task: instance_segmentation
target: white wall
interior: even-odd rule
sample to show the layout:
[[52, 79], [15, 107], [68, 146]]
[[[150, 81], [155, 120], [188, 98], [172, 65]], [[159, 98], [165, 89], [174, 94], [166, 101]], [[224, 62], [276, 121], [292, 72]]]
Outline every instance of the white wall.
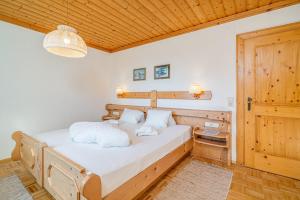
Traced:
[[65, 128], [71, 123], [75, 121], [89, 120], [93, 121], [98, 120], [104, 111], [104, 104], [108, 102], [106, 93], [110, 90], [109, 85], [110, 68], [109, 63], [110, 55], [94, 49], [89, 48], [87, 57], [80, 59], [73, 59], [65, 58], [53, 55], [45, 51], [42, 46], [43, 34], [11, 24], [0, 22], [0, 131], [0, 160], [9, 156], [14, 144], [10, 137], [12, 132], [16, 130], [21, 130], [30, 133]]
[[[227, 97], [233, 97], [236, 101], [236, 36], [237, 34], [288, 23], [300, 21], [300, 4], [293, 6], [224, 24], [197, 31], [195, 32], [168, 39], [113, 54], [112, 61], [115, 68], [115, 73], [113, 77], [113, 87], [124, 86], [130, 91], [170, 90], [187, 90], [192, 83], [200, 83], [203, 88], [212, 91], [213, 97], [211, 101], [173, 101], [167, 100], [159, 102], [159, 106], [179, 107], [201, 109], [224, 110], [231, 110], [233, 113], [233, 141], [233, 160], [236, 160], [236, 105], [229, 107], [227, 103]], [[160, 64], [171, 64], [171, 80], [153, 80], [153, 66]], [[132, 82], [132, 69], [146, 66], [147, 70], [147, 80]], [[111, 93], [112, 103], [149, 105], [149, 101], [139, 100], [122, 100], [116, 99], [112, 89]]]

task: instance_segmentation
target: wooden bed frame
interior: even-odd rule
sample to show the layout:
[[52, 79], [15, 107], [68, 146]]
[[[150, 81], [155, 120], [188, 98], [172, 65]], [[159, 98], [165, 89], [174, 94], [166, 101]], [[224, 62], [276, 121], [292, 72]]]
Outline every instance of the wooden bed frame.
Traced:
[[[13, 138], [16, 142], [16, 146], [12, 153], [12, 160], [21, 160], [25, 166], [33, 175], [39, 184], [45, 188], [55, 199], [60, 200], [120, 200], [128, 200], [136, 198], [140, 195], [154, 183], [172, 167], [179, 161], [191, 152], [193, 145], [192, 139], [183, 144], [170, 153], [147, 168], [132, 178], [102, 199], [101, 194], [101, 181], [100, 177], [88, 171], [83, 167], [72, 161], [45, 144], [38, 141], [24, 133], [18, 131], [13, 134]], [[189, 125], [193, 127], [199, 125], [199, 121], [221, 121], [226, 119], [223, 111], [212, 111], [170, 108], [160, 108], [158, 109], [171, 110], [174, 118], [177, 124]], [[147, 110], [152, 107], [120, 105], [109, 104], [105, 107], [109, 115], [120, 116], [125, 108], [129, 108], [143, 111], [146, 116]]]
[[37, 182], [39, 185], [43, 185], [43, 150], [47, 145], [43, 143], [20, 131], [17, 131], [12, 134], [13, 141], [14, 139], [16, 143], [16, 145], [12, 153], [11, 157], [12, 161], [21, 160], [25, 168], [35, 177]]

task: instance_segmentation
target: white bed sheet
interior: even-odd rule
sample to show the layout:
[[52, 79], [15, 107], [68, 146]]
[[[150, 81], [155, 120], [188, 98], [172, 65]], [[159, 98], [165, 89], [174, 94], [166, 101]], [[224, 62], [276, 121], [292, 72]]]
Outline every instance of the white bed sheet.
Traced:
[[130, 179], [145, 169], [149, 166], [163, 157], [191, 138], [191, 129], [189, 126], [181, 125], [176, 125], [160, 130], [160, 134], [157, 136], [135, 136], [135, 130], [141, 125], [137, 125], [125, 123], [120, 125], [119, 127], [127, 132], [131, 138], [132, 144], [128, 147], [123, 147], [103, 148], [96, 144], [81, 144], [72, 142], [69, 138], [68, 129], [51, 132], [43, 133], [36, 136], [37, 139], [46, 143], [57, 151], [94, 173], [101, 177], [102, 191], [102, 197], [104, 197]]
[[58, 129], [60, 130], [51, 131], [40, 133], [35, 134], [31, 135], [34, 138], [41, 142], [42, 142], [46, 143], [49, 147], [53, 147], [63, 145], [70, 143], [72, 143], [72, 141], [69, 134], [69, 130], [67, 129]]

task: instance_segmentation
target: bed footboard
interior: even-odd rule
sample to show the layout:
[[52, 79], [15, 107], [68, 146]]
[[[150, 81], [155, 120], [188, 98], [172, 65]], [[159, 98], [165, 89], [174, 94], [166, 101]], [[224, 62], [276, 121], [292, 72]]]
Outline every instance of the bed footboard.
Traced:
[[24, 165], [27, 170], [31, 172], [31, 174], [35, 177], [38, 184], [42, 186], [43, 184], [43, 148], [47, 146], [45, 143], [42, 143], [28, 135], [20, 131], [17, 131], [12, 134], [12, 137], [16, 144], [11, 156], [12, 160], [16, 161], [20, 160]]
[[57, 152], [51, 148], [48, 147], [44, 149], [44, 186], [53, 197], [58, 200], [101, 200], [101, 184], [100, 177], [94, 174], [88, 172], [81, 166], [70, 160]]

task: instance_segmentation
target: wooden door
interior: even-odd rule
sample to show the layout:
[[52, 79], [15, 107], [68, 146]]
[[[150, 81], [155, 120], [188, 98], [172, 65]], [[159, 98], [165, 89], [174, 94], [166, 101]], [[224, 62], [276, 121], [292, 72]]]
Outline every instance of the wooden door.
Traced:
[[298, 179], [300, 179], [300, 26], [296, 26], [292, 25], [292, 29], [287, 26], [285, 28], [266, 31], [262, 34], [258, 34], [244, 40], [244, 138], [244, 160], [246, 166], [278, 174]]

